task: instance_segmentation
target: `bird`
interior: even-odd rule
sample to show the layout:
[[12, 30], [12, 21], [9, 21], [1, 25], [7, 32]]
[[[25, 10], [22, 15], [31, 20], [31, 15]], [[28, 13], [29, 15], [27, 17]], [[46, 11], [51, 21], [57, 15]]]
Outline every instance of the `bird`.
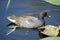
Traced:
[[[13, 28], [13, 29], [11, 29], [9, 32], [8, 31], [6, 35], [8, 35], [13, 32], [17, 27], [20, 27], [21, 28], [22, 27], [22, 28], [28, 28], [28, 29], [31, 29], [31, 28], [39, 28], [41, 26], [45, 24], [44, 17], [47, 17], [50, 18], [51, 16], [48, 15], [47, 12], [41, 12], [40, 14], [35, 14], [35, 15], [38, 15], [38, 17], [32, 16], [31, 15], [15, 16], [15, 15], [12, 15], [12, 16], [7, 16], [7, 19], [13, 23], [15, 23], [17, 26], [10, 26], [10, 28]], [[33, 15], [34, 15], [34, 14]]]
[[18, 16], [12, 15], [14, 16], [8, 16], [7, 19], [12, 22], [18, 25], [19, 25], [19, 27], [32, 28], [36, 28], [41, 26], [45, 23], [44, 18], [45, 17], [50, 17], [52, 16], [48, 16], [47, 13], [48, 12], [43, 12], [39, 14], [38, 13], [38, 18], [33, 16], [27, 16], [29, 15], [25, 16]]

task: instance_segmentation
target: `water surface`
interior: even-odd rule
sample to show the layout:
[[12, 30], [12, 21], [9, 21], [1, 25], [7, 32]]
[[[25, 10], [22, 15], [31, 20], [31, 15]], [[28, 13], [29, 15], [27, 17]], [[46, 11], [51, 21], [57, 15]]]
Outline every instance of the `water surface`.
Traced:
[[[38, 33], [38, 31], [36, 30], [29, 32], [27, 32], [23, 30], [17, 30], [12, 33], [11, 34], [7, 36], [6, 34], [5, 36], [6, 32], [10, 29], [5, 25], [7, 25], [11, 22], [9, 21], [8, 21], [6, 17], [10, 15], [22, 15], [28, 13], [39, 13], [43, 10], [50, 10], [55, 9], [60, 10], [60, 6], [51, 5], [51, 4], [45, 2], [40, 0], [41, 1], [37, 0], [11, 0], [11, 2], [7, 10], [6, 9], [7, 0], [0, 0], [0, 40], [39, 40], [40, 39]], [[60, 25], [60, 11], [51, 11], [53, 12], [49, 12], [47, 13], [53, 17], [51, 19], [47, 18], [45, 18], [46, 24], [56, 25], [56, 26]]]

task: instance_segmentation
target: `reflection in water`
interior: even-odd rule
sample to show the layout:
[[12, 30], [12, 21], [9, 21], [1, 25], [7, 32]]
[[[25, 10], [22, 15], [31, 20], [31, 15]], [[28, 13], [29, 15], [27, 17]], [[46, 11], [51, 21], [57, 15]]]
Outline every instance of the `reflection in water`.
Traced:
[[20, 27], [16, 24], [15, 23], [11, 23], [7, 25], [8, 27], [9, 28], [10, 28], [6, 35], [8, 35], [12, 33], [13, 31], [18, 30], [24, 30], [28, 32], [32, 31], [33, 30], [37, 30], [37, 28], [28, 28]]

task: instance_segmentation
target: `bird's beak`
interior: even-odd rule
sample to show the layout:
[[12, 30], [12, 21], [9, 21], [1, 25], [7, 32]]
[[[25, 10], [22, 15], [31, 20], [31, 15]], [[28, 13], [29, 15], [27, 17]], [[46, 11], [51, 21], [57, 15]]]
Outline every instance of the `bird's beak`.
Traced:
[[52, 16], [48, 15], [45, 17], [52, 18], [50, 17]]
[[51, 20], [55, 20], [56, 19], [49, 15], [45, 16], [51, 19]]

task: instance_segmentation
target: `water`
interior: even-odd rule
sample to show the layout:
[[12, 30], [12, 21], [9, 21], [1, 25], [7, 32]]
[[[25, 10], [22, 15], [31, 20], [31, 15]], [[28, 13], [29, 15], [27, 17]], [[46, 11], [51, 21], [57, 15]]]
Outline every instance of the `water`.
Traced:
[[[23, 30], [17, 30], [12, 33], [11, 34], [7, 36], [6, 34], [5, 36], [6, 32], [10, 29], [6, 26], [11, 22], [9, 21], [8, 21], [6, 17], [10, 15], [22, 15], [28, 13], [39, 13], [43, 10], [50, 10], [55, 9], [60, 10], [60, 6], [51, 5], [51, 4], [45, 2], [40, 0], [41, 1], [37, 0], [11, 0], [11, 2], [8, 9], [6, 11], [6, 8], [7, 0], [0, 0], [0, 40], [39, 40], [40, 39], [38, 33], [38, 31], [36, 30], [29, 32], [27, 32]], [[47, 13], [53, 17], [51, 19], [47, 18], [45, 18], [46, 24], [56, 25], [56, 26], [60, 25], [60, 11], [51, 11], [53, 12], [49, 12]]]

